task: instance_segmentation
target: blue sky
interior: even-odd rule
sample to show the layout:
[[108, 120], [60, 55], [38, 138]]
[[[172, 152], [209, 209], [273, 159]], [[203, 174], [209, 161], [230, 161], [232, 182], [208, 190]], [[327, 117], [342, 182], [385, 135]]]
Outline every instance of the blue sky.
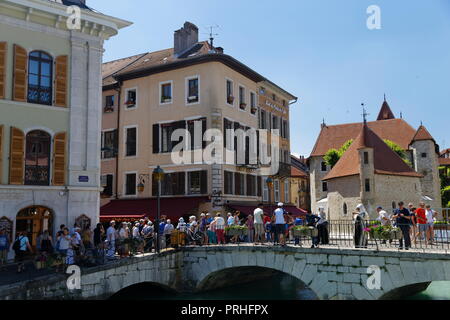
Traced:
[[[417, 128], [422, 120], [442, 149], [450, 146], [450, 24], [450, 0], [423, 1], [419, 0], [314, 0], [307, 1], [301, 0], [193, 0], [189, 1], [173, 0], [156, 1], [152, 0], [129, 0], [123, 1], [87, 0], [88, 5], [104, 13], [132, 21], [134, 25], [121, 31], [119, 35], [107, 41], [104, 60], [108, 61], [140, 53], [173, 47], [173, 32], [181, 27], [185, 21], [191, 21], [199, 27], [201, 40], [208, 39], [208, 26], [219, 25], [215, 45], [224, 47], [226, 53], [231, 55], [298, 97], [300, 101], [291, 108], [291, 148], [293, 153], [309, 156], [319, 132], [322, 119], [328, 124], [358, 122], [362, 120], [361, 102], [365, 103], [371, 120], [375, 119], [381, 106], [384, 92], [397, 118], [402, 111], [404, 119]], [[369, 30], [366, 25], [368, 15], [366, 11], [369, 5], [378, 5], [381, 10], [381, 30]]]

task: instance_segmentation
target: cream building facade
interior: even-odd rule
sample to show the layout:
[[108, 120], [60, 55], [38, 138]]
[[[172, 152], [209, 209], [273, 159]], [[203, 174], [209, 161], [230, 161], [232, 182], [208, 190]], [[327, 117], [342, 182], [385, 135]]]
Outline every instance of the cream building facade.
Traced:
[[[258, 175], [259, 165], [227, 163], [208, 164], [203, 158], [193, 158], [187, 163], [174, 163], [171, 152], [177, 143], [170, 141], [171, 133], [177, 129], [185, 129], [194, 134], [195, 124], [199, 125], [199, 140], [192, 143], [193, 151], [204, 152], [210, 143], [202, 140], [207, 129], [216, 129], [223, 141], [230, 141], [223, 132], [227, 129], [257, 129], [267, 127], [274, 123], [277, 128], [284, 127], [288, 132], [289, 114], [289, 103], [296, 101], [295, 97], [232, 57], [223, 53], [223, 49], [198, 40], [198, 28], [187, 21], [174, 35], [174, 48], [148, 53], [103, 64], [104, 85], [103, 90], [104, 113], [103, 118], [103, 150], [114, 150], [118, 152], [108, 152], [102, 161], [103, 185], [108, 192], [103, 195], [102, 217], [124, 218], [129, 217], [136, 218], [142, 215], [155, 216], [156, 186], [150, 174], [159, 164], [166, 174], [162, 184], [162, 214], [174, 217], [202, 211], [223, 211], [234, 208], [244, 210], [262, 201], [265, 179]], [[260, 112], [274, 107], [263, 108], [260, 103], [270, 98], [277, 111]], [[291, 149], [287, 135], [281, 143], [285, 153]], [[281, 187], [276, 191], [280, 201], [289, 200], [289, 191], [285, 199]], [[145, 185], [142, 193], [136, 189], [139, 184]], [[125, 209], [130, 205], [135, 206], [136, 210], [132, 211]], [[269, 118], [278, 112], [284, 116]], [[279, 180], [278, 187], [284, 183]]]
[[81, 29], [70, 29], [70, 24], [66, 23], [70, 14], [67, 1], [28, 0], [18, 1], [5, 0], [0, 2], [0, 207], [1, 226], [6, 228], [12, 239], [18, 231], [25, 232], [34, 247], [39, 233], [47, 229], [52, 234], [58, 230], [61, 223], [72, 227], [76, 221], [81, 224], [96, 223], [99, 219], [100, 168], [101, 81], [100, 74], [104, 41], [117, 34], [118, 30], [129, 25], [129, 22], [94, 12], [81, 1], [70, 1], [71, 5], [76, 4], [80, 11]]

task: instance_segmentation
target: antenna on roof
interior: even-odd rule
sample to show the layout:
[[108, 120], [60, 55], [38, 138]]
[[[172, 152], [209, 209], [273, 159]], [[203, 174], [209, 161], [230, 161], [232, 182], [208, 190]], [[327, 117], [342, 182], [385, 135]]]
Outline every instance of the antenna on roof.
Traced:
[[370, 115], [370, 114], [366, 112], [365, 105], [364, 103], [361, 103], [361, 105], [363, 109], [363, 115], [362, 113], [364, 124], [367, 124], [367, 116]]
[[214, 37], [219, 35], [218, 33], [214, 33], [214, 29], [221, 28], [217, 24], [213, 26], [208, 26], [209, 31], [208, 36], [209, 34], [210, 45], [213, 49], [214, 47]]
[[400, 112], [400, 118], [403, 119], [403, 114], [404, 113]]

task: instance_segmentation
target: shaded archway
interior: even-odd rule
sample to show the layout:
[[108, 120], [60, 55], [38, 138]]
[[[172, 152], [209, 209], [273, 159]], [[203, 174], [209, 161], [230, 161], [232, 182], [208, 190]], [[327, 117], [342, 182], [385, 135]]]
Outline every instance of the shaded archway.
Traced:
[[419, 293], [424, 291], [428, 288], [431, 283], [432, 282], [422, 282], [424, 283], [420, 283], [412, 284], [401, 287], [396, 288], [386, 293], [379, 298], [379, 300], [397, 300], [412, 296]]
[[19, 232], [25, 234], [28, 238], [32, 247], [36, 248], [39, 235], [44, 231], [48, 230], [50, 234], [53, 234], [53, 221], [54, 215], [52, 210], [46, 207], [40, 206], [30, 206], [19, 211], [16, 218], [16, 236]]
[[[211, 273], [198, 283], [196, 290], [197, 293], [205, 292], [216, 295], [219, 291], [233, 299], [239, 298], [246, 299], [247, 294], [249, 299], [259, 299], [275, 300], [280, 299], [317, 300], [318, 296], [299, 279], [287, 273], [266, 267], [247, 266], [241, 267], [232, 267]], [[236, 291], [236, 297], [232, 294]]]
[[123, 300], [121, 301], [130, 300], [164, 300], [165, 296], [172, 295], [174, 296], [178, 294], [178, 292], [171, 288], [167, 286], [154, 282], [142, 282], [127, 287], [122, 289], [111, 296], [108, 300]]

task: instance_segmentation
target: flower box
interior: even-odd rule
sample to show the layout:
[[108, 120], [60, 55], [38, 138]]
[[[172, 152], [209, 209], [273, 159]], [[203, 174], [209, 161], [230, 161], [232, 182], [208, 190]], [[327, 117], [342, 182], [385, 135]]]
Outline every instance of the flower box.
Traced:
[[400, 229], [394, 228], [385, 228], [385, 230], [373, 230], [369, 232], [369, 236], [371, 240], [400, 240], [402, 237], [402, 233]]
[[129, 108], [130, 107], [135, 105], [135, 101], [131, 100], [129, 100], [125, 102], [125, 106], [126, 104]]
[[247, 105], [246, 103], [240, 103], [240, 109], [245, 110]]
[[251, 109], [251, 113], [254, 114], [256, 114], [257, 110], [257, 108], [256, 107], [252, 107]]
[[232, 96], [228, 96], [227, 99], [227, 103], [229, 104], [233, 104], [234, 100], [234, 97]]
[[225, 230], [227, 236], [242, 236], [247, 235], [248, 231], [248, 228], [246, 227], [226, 227]]
[[316, 228], [312, 227], [295, 227], [292, 229], [292, 233], [294, 237], [317, 237], [318, 235], [318, 231]]
[[162, 103], [167, 103], [171, 102], [172, 98], [170, 97], [162, 97], [161, 100]]
[[189, 97], [188, 98], [188, 103], [192, 103], [200, 101], [199, 100], [198, 96], [191, 96]]

